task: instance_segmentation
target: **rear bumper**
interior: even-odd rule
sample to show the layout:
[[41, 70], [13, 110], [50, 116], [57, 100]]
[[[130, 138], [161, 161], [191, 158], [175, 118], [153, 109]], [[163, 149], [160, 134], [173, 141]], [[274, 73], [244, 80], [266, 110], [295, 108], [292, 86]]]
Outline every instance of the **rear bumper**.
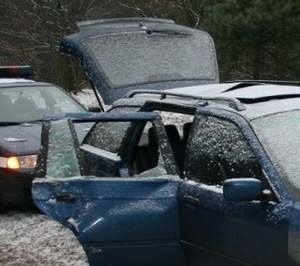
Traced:
[[6, 172], [0, 169], [0, 209], [20, 209], [31, 207], [33, 206], [31, 194], [31, 189], [32, 181], [36, 175], [32, 172]]

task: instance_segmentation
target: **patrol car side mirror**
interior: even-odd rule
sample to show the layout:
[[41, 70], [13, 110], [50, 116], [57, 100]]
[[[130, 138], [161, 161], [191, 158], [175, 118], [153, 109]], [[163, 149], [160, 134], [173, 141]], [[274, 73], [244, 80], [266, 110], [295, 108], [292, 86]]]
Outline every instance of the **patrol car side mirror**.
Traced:
[[223, 195], [226, 200], [231, 201], [249, 201], [258, 200], [261, 196], [262, 192], [262, 188], [261, 181], [257, 179], [253, 178], [238, 178], [236, 179], [229, 179], [224, 182], [223, 189]]

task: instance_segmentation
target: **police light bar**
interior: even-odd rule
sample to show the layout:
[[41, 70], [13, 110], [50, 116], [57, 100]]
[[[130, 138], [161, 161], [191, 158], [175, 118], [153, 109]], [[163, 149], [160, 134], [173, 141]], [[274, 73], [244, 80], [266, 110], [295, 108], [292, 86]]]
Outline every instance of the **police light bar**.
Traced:
[[0, 78], [14, 78], [18, 77], [23, 78], [28, 78], [32, 76], [33, 74], [33, 70], [31, 66], [0, 66]]

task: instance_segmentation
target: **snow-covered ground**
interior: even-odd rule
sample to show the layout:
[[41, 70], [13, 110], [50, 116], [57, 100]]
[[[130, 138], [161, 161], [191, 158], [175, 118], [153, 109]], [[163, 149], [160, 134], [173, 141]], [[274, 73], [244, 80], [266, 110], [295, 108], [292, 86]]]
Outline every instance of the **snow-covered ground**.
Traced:
[[[46, 216], [35, 213], [9, 213], [0, 215], [0, 265], [3, 266], [63, 266], [84, 266], [88, 265], [87, 259], [84, 250], [72, 232], [62, 225]], [[83, 90], [82, 92], [74, 96], [83, 104], [88, 107], [93, 106], [97, 106], [97, 101], [92, 90]]]
[[57, 222], [50, 219], [46, 216], [40, 214], [22, 213], [8, 213], [0, 216], [0, 266], [32, 266], [36, 265], [55, 266], [87, 266], [88, 264], [85, 253], [73, 233]]
[[[85, 254], [80, 244], [72, 232], [60, 224], [43, 215], [35, 213], [11, 213], [0, 215], [0, 266], [27, 266], [31, 265], [54, 266], [83, 266], [88, 265]], [[97, 106], [97, 101], [92, 90], [84, 90], [74, 96], [83, 104], [88, 107]], [[183, 120], [187, 122], [191, 122], [191, 118], [184, 115], [172, 115], [172, 117], [168, 114], [160, 113], [165, 123], [179, 123]]]

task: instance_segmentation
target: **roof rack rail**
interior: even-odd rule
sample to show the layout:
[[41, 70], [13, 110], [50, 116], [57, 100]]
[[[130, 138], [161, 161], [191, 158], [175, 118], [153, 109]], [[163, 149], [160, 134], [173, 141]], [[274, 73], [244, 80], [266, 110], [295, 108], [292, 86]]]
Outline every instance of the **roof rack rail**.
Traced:
[[149, 22], [158, 23], [175, 24], [175, 22], [174, 20], [166, 19], [152, 18], [144, 17], [128, 17], [126, 18], [112, 18], [93, 20], [85, 21], [81, 22], [77, 22], [77, 26], [80, 27], [88, 26], [92, 25], [101, 24], [109, 24], [123, 22], [121, 23], [132, 22]]
[[245, 83], [262, 84], [268, 84], [281, 85], [285, 85], [300, 86], [300, 81], [290, 81], [272, 80], [233, 80], [231, 81], [227, 81], [224, 83], [237, 83], [237, 82], [241, 83]]
[[178, 97], [188, 99], [198, 100], [205, 101], [212, 101], [222, 103], [227, 103], [229, 107], [233, 108], [237, 111], [242, 111], [246, 109], [246, 107], [238, 100], [234, 98], [228, 97], [222, 97], [215, 96], [217, 97], [211, 96], [196, 96], [184, 94], [170, 92], [151, 90], [133, 90], [128, 93], [125, 97], [126, 98], [131, 98], [139, 94], [148, 94], [159, 95], [161, 100], [165, 99], [169, 96]]

